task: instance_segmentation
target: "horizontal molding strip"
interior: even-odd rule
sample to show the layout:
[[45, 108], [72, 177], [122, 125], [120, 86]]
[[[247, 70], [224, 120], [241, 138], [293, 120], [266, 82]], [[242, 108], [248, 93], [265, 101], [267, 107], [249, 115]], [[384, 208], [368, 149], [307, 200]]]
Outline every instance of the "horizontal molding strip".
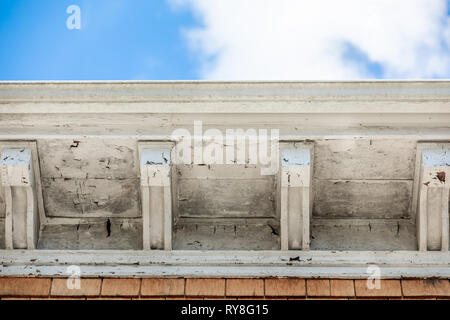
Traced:
[[245, 277], [291, 277], [314, 278], [344, 278], [365, 279], [370, 275], [367, 271], [368, 265], [378, 265], [382, 279], [410, 278], [450, 278], [450, 252], [384, 251], [299, 251], [293, 250], [285, 251], [162, 251], [157, 250], [147, 251], [110, 250], [84, 251], [38, 250], [1, 250], [0, 255], [0, 276], [68, 277], [67, 266], [76, 264], [81, 270], [81, 277]]
[[257, 113], [308, 114], [375, 114], [379, 113], [394, 114], [446, 114], [450, 113], [449, 103], [450, 99], [441, 101], [434, 101], [430, 99], [419, 101], [400, 101], [396, 100], [382, 101], [339, 101], [333, 98], [329, 101], [289, 102], [272, 101], [268, 98], [264, 101], [221, 101], [213, 100], [205, 102], [186, 101], [172, 102], [99, 102], [95, 103], [81, 101], [77, 103], [71, 102], [41, 102], [35, 101], [31, 102], [5, 102], [0, 96], [0, 113], [26, 114], [55, 113], [67, 114], [78, 113], [121, 113], [125, 114], [142, 113], [161, 113], [174, 114], [193, 113], [246, 113], [253, 114]]
[[125, 82], [121, 81], [95, 82], [0, 82], [0, 113], [156, 113], [323, 113], [449, 113], [450, 91], [450, 80], [442, 81], [373, 81], [351, 82], [204, 82], [200, 81], [184, 82], [171, 81], [167, 82]]

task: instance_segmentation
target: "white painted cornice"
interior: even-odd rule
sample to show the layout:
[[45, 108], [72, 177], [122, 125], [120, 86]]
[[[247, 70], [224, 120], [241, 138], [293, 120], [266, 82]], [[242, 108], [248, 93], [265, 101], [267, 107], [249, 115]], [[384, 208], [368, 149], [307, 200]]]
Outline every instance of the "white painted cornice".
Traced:
[[450, 80], [422, 81], [402, 81], [357, 81], [335, 82], [235, 82], [179, 81], [115, 81], [65, 82], [61, 81], [45, 82], [0, 82], [0, 113], [219, 113], [436, 113], [450, 113]]

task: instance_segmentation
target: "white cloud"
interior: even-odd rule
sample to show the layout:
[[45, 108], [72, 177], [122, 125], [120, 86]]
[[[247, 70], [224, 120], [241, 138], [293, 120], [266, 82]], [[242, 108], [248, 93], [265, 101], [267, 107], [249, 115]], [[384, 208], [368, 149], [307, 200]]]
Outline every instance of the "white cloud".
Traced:
[[169, 0], [174, 6], [187, 6], [198, 17], [201, 27], [187, 30], [186, 35], [194, 53], [200, 55], [202, 64], [201, 77], [208, 79], [226, 80], [231, 79], [261, 80], [284, 79], [350, 79], [371, 78], [378, 76], [370, 66], [378, 66], [384, 78], [417, 78], [450, 77], [450, 20], [447, 14], [447, 0], [301, 0]]

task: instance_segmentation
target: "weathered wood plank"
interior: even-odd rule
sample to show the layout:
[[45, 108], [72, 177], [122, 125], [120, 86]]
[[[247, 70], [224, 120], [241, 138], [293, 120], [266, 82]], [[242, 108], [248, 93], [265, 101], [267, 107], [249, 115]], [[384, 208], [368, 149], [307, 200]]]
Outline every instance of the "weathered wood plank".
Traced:
[[6, 209], [6, 205], [4, 197], [4, 188], [1, 184], [1, 176], [0, 178], [0, 218], [4, 218], [5, 216]]
[[142, 225], [137, 222], [128, 222], [111, 220], [108, 228], [107, 219], [99, 219], [96, 223], [75, 225], [46, 225], [42, 231], [38, 245], [38, 249], [76, 250], [90, 249], [101, 250], [105, 249], [138, 250], [142, 250]]
[[137, 156], [137, 143], [135, 139], [110, 139], [88, 138], [75, 138], [71, 139], [42, 139], [38, 140], [38, 147], [40, 156], [42, 177], [47, 178], [76, 178], [83, 179], [88, 178], [119, 179], [134, 178], [138, 177]]
[[174, 229], [174, 237], [173, 248], [176, 250], [279, 250], [280, 246], [279, 231], [268, 225], [258, 225], [254, 224], [248, 225], [225, 225], [187, 224], [185, 225], [177, 225]]
[[[264, 101], [271, 102], [276, 101], [315, 102], [324, 100], [328, 102], [343, 101], [348, 108], [334, 110], [338, 113], [347, 112], [351, 106], [355, 113], [364, 111], [370, 113], [381, 112], [381, 110], [365, 109], [360, 106], [361, 102], [374, 101], [387, 102], [414, 102], [426, 100], [431, 102], [449, 99], [448, 81], [377, 81], [343, 82], [250, 82], [234, 82], [160, 81], [137, 82], [131, 81], [75, 82], [71, 83], [65, 82], [29, 82], [19, 83], [5, 82], [0, 87], [0, 96], [2, 100], [10, 102], [17, 101], [22, 102], [26, 101], [39, 102], [44, 109], [49, 109], [44, 102], [60, 101], [67, 102], [126, 102], [146, 102], [150, 101], [177, 102], [207, 101], [213, 103], [228, 101]], [[436, 113], [426, 105], [415, 103], [411, 112], [418, 112], [426, 110]], [[315, 110], [315, 112], [331, 112], [330, 107], [323, 110]], [[382, 108], [392, 113], [401, 111], [388, 108]], [[130, 111], [121, 110], [122, 114]], [[278, 111], [273, 107], [272, 112]], [[349, 101], [356, 103], [350, 105]]]
[[[186, 128], [193, 133], [193, 121], [198, 120], [203, 121], [203, 129], [216, 128], [223, 131], [234, 128], [279, 128], [281, 140], [328, 139], [341, 139], [348, 137], [360, 139], [361, 137], [404, 141], [409, 139], [418, 140], [449, 140], [449, 132], [450, 114], [446, 112], [438, 113], [428, 113], [425, 120], [422, 113], [410, 113], [413, 104], [408, 106], [407, 112], [400, 113], [397, 102], [390, 106], [383, 102], [383, 107], [388, 107], [397, 113], [381, 114], [376, 113], [360, 114], [355, 114], [349, 117], [348, 113], [340, 114], [333, 112], [333, 114], [300, 112], [283, 113], [287, 106], [283, 105], [274, 113], [267, 114], [261, 113], [231, 113], [227, 114], [193, 113], [170, 114], [166, 113], [131, 113], [113, 114], [110, 103], [104, 107], [109, 113], [91, 115], [84, 113], [65, 115], [60, 112], [51, 114], [46, 113], [45, 117], [38, 113], [33, 113], [33, 109], [42, 106], [34, 104], [4, 104], [15, 111], [22, 107], [25, 114], [15, 113], [4, 113], [0, 119], [0, 135], [9, 139], [35, 139], [39, 137], [59, 138], [91, 136], [121, 136], [124, 140], [133, 136], [141, 140], [169, 140], [174, 128]], [[89, 108], [96, 108], [91, 104], [77, 104], [69, 107], [70, 109], [79, 108], [83, 109], [89, 113]], [[122, 105], [118, 104], [119, 110], [129, 110], [133, 104]], [[67, 107], [67, 102], [55, 107], [60, 111]], [[315, 111], [320, 106], [307, 103], [309, 107], [313, 107]], [[228, 111], [229, 103], [219, 108]], [[328, 108], [333, 109], [329, 102], [325, 103]], [[260, 107], [259, 103], [255, 107], [255, 111]], [[161, 104], [162, 109], [168, 106]], [[448, 101], [444, 107], [448, 108]], [[196, 108], [192, 104], [188, 107]], [[427, 103], [427, 109], [431, 104]], [[199, 104], [193, 104], [200, 108]], [[343, 109], [341, 105], [339, 111]]]
[[[146, 251], [138, 250], [104, 250], [96, 252], [91, 250], [7, 250], [2, 252], [3, 261], [2, 265], [7, 266], [17, 265], [52, 266], [76, 264], [85, 266], [94, 265], [107, 266], [120, 265], [124, 266], [131, 265], [139, 265], [145, 267], [153, 265], [161, 265], [166, 267], [169, 265], [181, 267], [185, 266], [202, 267], [206, 265], [224, 266], [237, 265], [242, 268], [256, 265], [263, 266], [309, 266], [324, 267], [328, 266], [339, 267], [358, 266], [362, 267], [374, 262], [382, 266], [412, 268], [445, 267], [447, 270], [450, 263], [450, 255], [435, 251], [423, 252], [413, 250], [371, 251], [301, 250], [280, 251], [276, 250], [241, 250], [237, 251], [227, 250], [210, 251], [206, 250], [177, 250], [170, 252], [163, 250]], [[299, 258], [292, 261], [288, 260], [295, 257]]]
[[172, 220], [173, 222], [172, 213], [172, 201], [171, 186], [164, 186], [163, 197], [164, 216], [163, 223], [164, 245], [164, 249], [167, 250], [172, 250]]
[[315, 196], [313, 214], [314, 217], [369, 218], [383, 218], [387, 219], [396, 218], [410, 218], [409, 208], [412, 192], [412, 181], [408, 180], [397, 181], [383, 180], [350, 181], [332, 180], [316, 180], [314, 186]]
[[373, 250], [377, 251], [390, 250], [417, 250], [416, 235], [416, 229], [415, 225], [406, 221], [393, 221], [389, 222], [385, 220], [367, 220], [362, 223], [357, 223], [351, 219], [337, 219], [330, 221], [325, 221], [321, 219], [315, 219], [312, 224], [311, 229], [311, 250], [360, 250], [364, 251]]
[[176, 165], [177, 178], [181, 180], [184, 179], [231, 179], [235, 180], [250, 179], [259, 179], [268, 180], [272, 179], [271, 176], [265, 175], [261, 175], [261, 167], [257, 165], [245, 164], [213, 164], [209, 165]]
[[413, 179], [414, 172], [415, 154], [416, 142], [409, 140], [398, 140], [344, 139], [346, 140], [319, 140], [315, 142], [315, 150], [314, 177], [317, 179], [344, 179], [348, 180], [369, 179], [390, 179], [394, 180], [405, 179]]
[[45, 208], [47, 216], [56, 217], [141, 217], [140, 204], [140, 198], [139, 179], [112, 180], [102, 179], [60, 179], [44, 178], [43, 183]]
[[0, 249], [5, 249], [5, 222], [4, 218], [0, 218]]
[[339, 278], [367, 278], [367, 265], [373, 263], [381, 267], [381, 278], [441, 278], [446, 279], [450, 277], [450, 255], [438, 252], [398, 251], [308, 251], [294, 250], [281, 252], [277, 250], [253, 251], [235, 251], [179, 250], [169, 252], [162, 250], [151, 251], [125, 250], [82, 251], [54, 250], [24, 251], [17, 250], [2, 252], [3, 261], [0, 265], [0, 276], [44, 276], [67, 277], [67, 266], [73, 264], [81, 266], [84, 277], [184, 277], [245, 277], [268, 276], [272, 277]]
[[273, 175], [271, 179], [263, 180], [255, 180], [251, 179], [239, 180], [178, 180], [178, 192], [179, 214], [182, 217], [196, 217], [200, 216], [205, 217], [262, 217], [275, 216], [276, 212], [275, 207], [275, 181]]
[[149, 242], [150, 246], [144, 248], [147, 250], [154, 249], [160, 249], [164, 248], [164, 186], [150, 186], [148, 190], [149, 192], [149, 204], [147, 212], [148, 217], [147, 219], [148, 223], [149, 233], [150, 240]]
[[[287, 205], [281, 205], [280, 209], [280, 234], [281, 232], [280, 238], [281, 250], [288, 250], [289, 248], [289, 206]], [[283, 203], [287, 204], [289, 200], [289, 190], [288, 186], [281, 186], [280, 191], [280, 203], [283, 204]]]

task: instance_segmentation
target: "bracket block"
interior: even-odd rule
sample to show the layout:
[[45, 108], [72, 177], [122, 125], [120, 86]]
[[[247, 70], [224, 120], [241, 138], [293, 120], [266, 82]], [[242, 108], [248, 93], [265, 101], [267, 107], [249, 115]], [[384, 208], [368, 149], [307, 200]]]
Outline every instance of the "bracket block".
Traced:
[[280, 194], [280, 208], [281, 250], [297, 249], [308, 250], [310, 242], [310, 221], [312, 213], [313, 194], [312, 191], [313, 144], [283, 144], [281, 147]]
[[450, 144], [420, 144], [418, 147], [416, 166], [416, 183], [413, 207], [416, 215], [418, 247], [420, 251], [434, 250], [449, 251], [449, 205], [450, 183]]
[[144, 250], [158, 249], [159, 250], [172, 250], [172, 207], [171, 184], [171, 159], [172, 145], [168, 143], [166, 144], [148, 142], [139, 144], [140, 163], [140, 176], [142, 200], [143, 230], [143, 246]]
[[5, 194], [6, 211], [5, 220], [5, 245], [6, 249], [35, 249], [38, 241], [40, 225], [38, 199], [38, 195], [35, 181], [33, 165], [32, 152], [31, 148], [6, 148], [2, 150], [0, 160], [0, 176], [1, 184]]

